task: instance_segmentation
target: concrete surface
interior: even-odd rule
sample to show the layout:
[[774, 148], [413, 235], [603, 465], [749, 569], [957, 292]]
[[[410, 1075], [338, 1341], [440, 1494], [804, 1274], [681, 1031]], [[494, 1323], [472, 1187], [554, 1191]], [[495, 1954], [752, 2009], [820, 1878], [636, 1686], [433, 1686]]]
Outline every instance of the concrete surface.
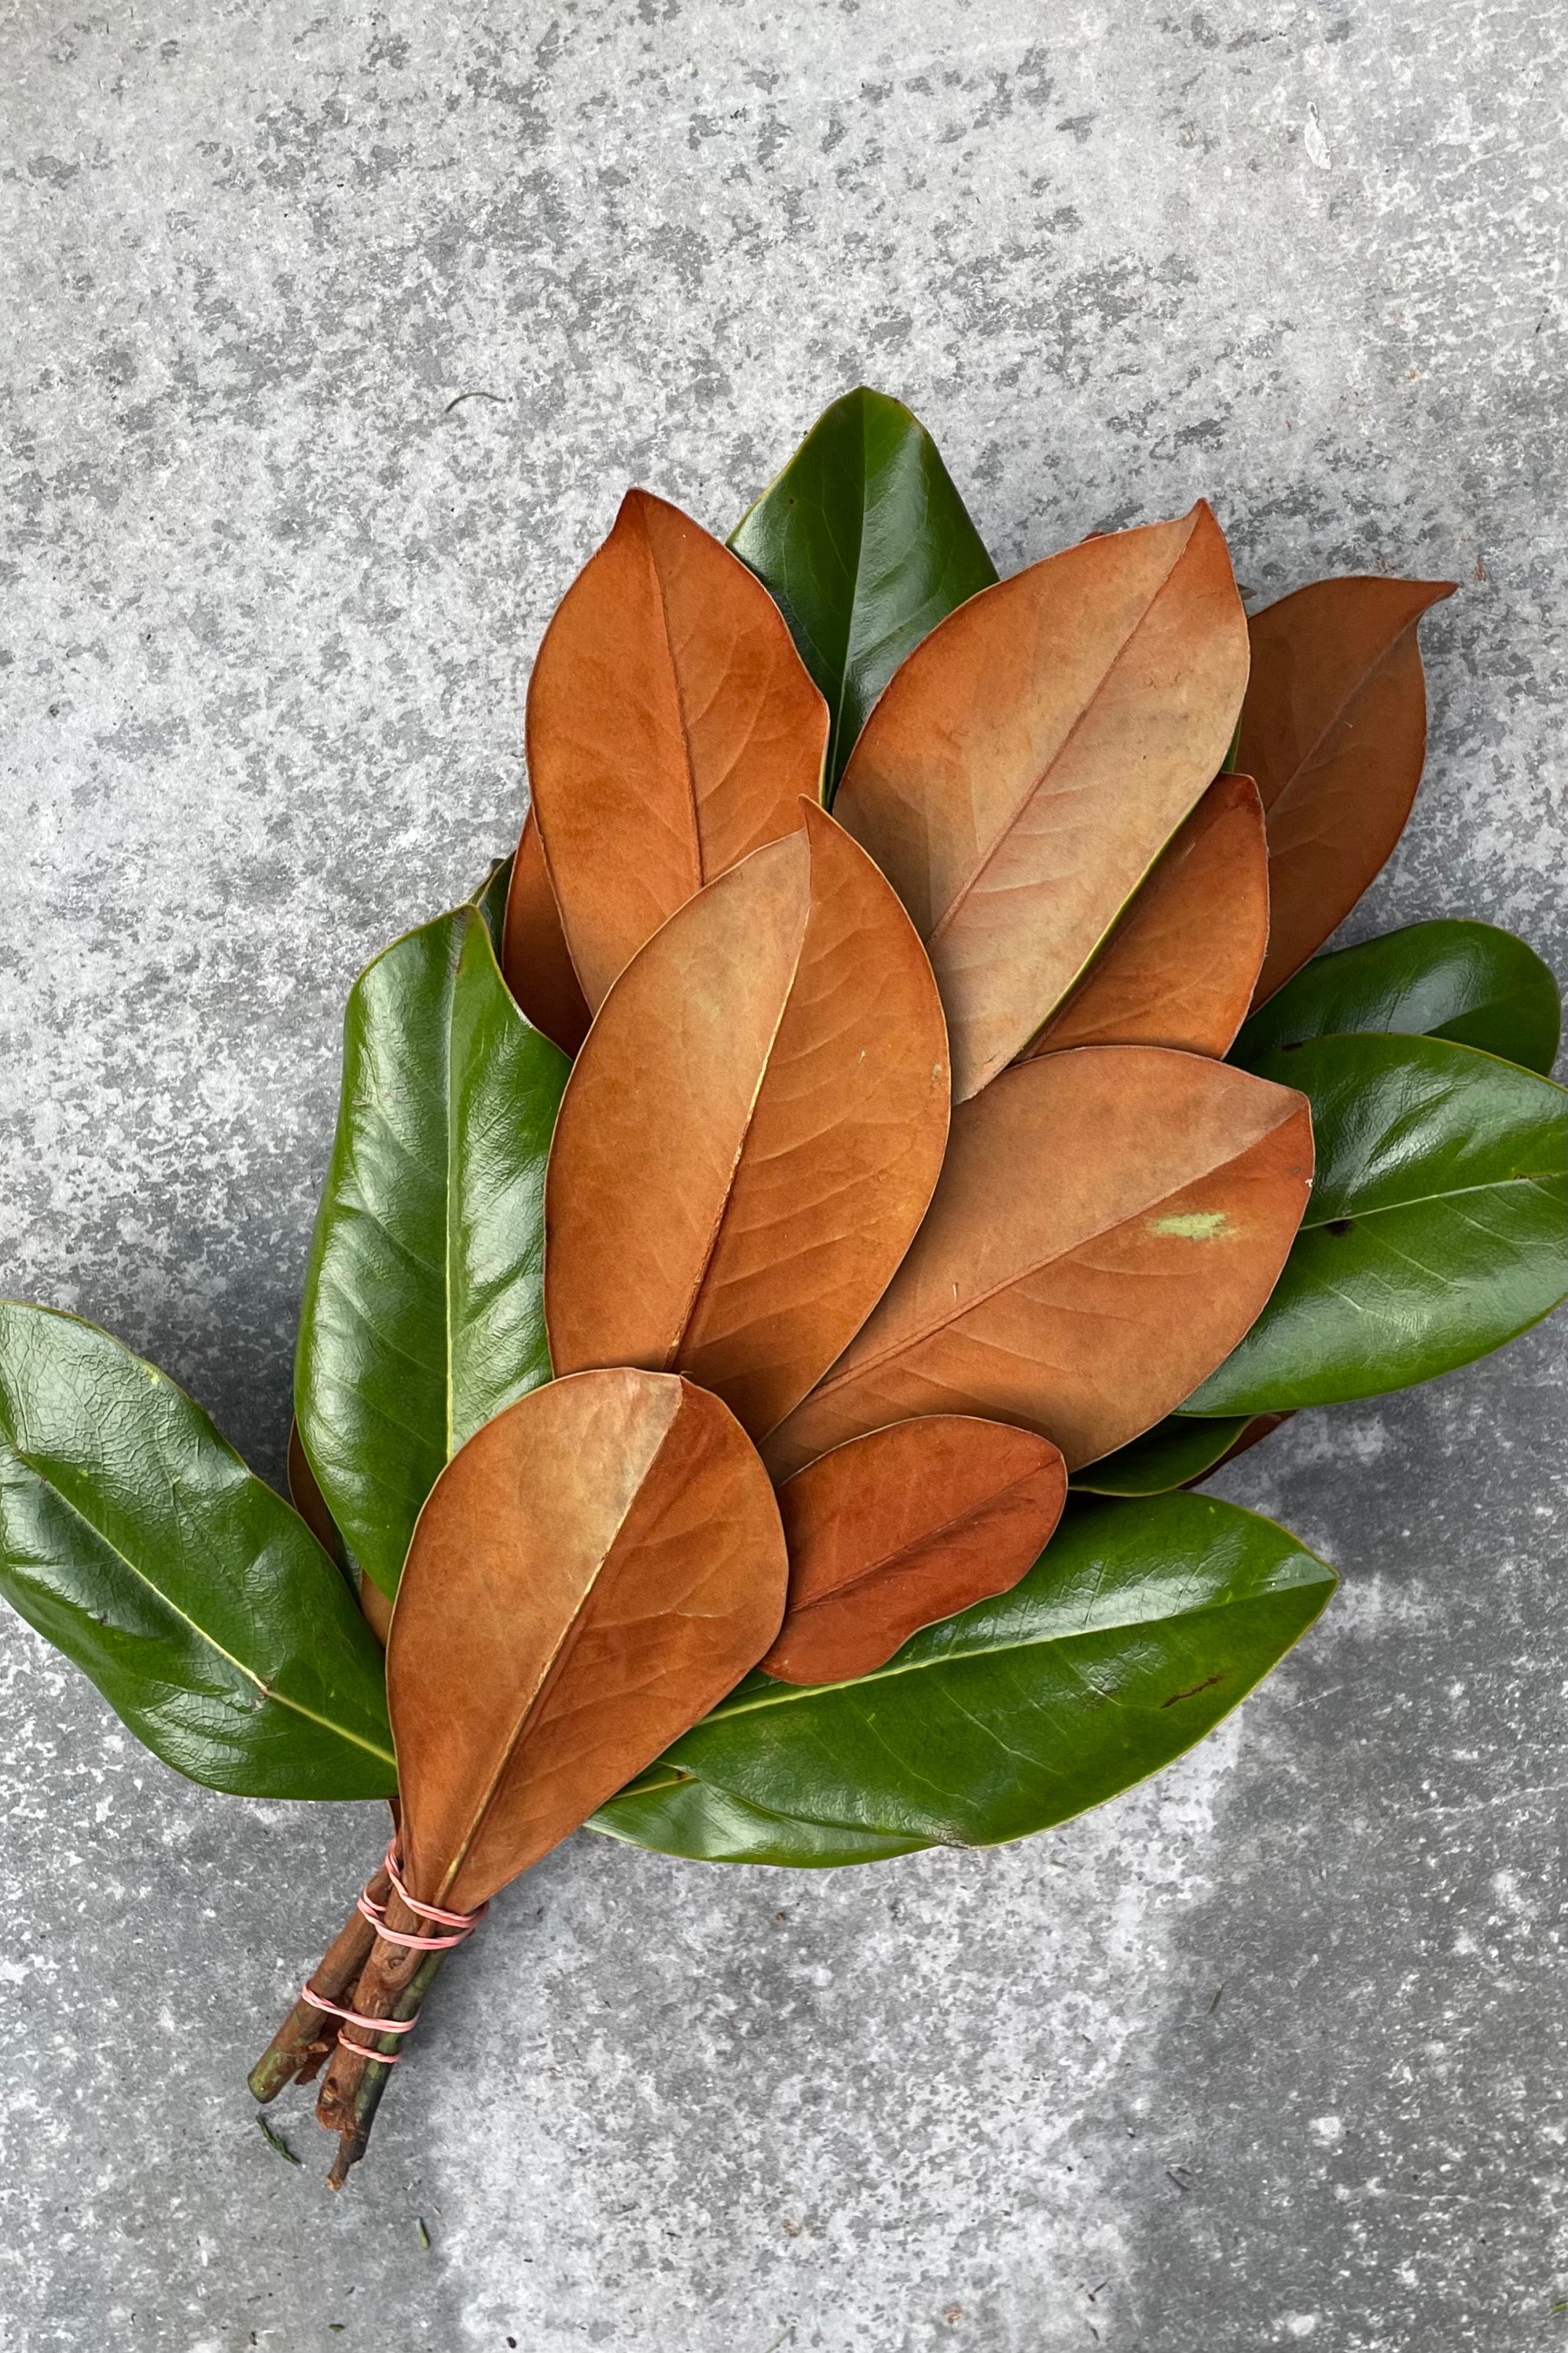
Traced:
[[[1412, 835], [1354, 928], [1447, 911], [1491, 913], [1554, 952], [1565, 681], [1561, 298], [1568, 20], [1510, 0], [1209, 0], [1201, 9], [875, 0], [327, 9], [298, 0], [24, 1], [3, 22], [8, 583], [2, 907], [5, 1285], [97, 1316], [191, 1384], [263, 1471], [279, 1472], [292, 1319], [332, 1110], [342, 996], [374, 949], [468, 886], [516, 829], [527, 663], [552, 603], [636, 479], [724, 530], [827, 399], [863, 376], [907, 396], [931, 422], [1004, 569], [1083, 533], [1215, 497], [1256, 596], [1342, 567], [1454, 575], [1465, 591], [1427, 625], [1436, 710], [1430, 777]], [[1344, 1598], [1299, 1656], [1222, 1734], [1163, 1781], [1047, 1840], [818, 1878], [672, 1865], [581, 1837], [534, 1873], [447, 1982], [353, 2191], [333, 2203], [304, 2110], [283, 2116], [302, 2171], [264, 2146], [243, 2071], [379, 1841], [374, 1812], [249, 1807], [185, 1788], [123, 1737], [90, 1690], [8, 1617], [2, 1625], [5, 1918], [0, 2343], [17, 2350], [615, 2353], [1510, 2353], [1568, 2340], [1558, 1803], [1565, 1656], [1556, 1345], [1550, 1332], [1415, 1396], [1302, 1420], [1229, 1479], [1342, 1566]]]

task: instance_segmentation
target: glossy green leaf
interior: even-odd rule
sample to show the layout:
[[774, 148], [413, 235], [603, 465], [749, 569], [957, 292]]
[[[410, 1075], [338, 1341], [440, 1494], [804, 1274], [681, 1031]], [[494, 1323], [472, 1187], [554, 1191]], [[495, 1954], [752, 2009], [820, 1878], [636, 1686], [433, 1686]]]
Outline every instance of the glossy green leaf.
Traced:
[[271, 1798], [356, 1799], [390, 1795], [397, 1786], [379, 1651], [342, 1577], [295, 1511], [247, 1468], [199, 1407], [167, 1377], [95, 1326], [41, 1307], [0, 1301], [0, 1589], [25, 1619], [88, 1674], [127, 1725], [161, 1758], [193, 1779], [228, 1792]]
[[[1063, 1526], [1037, 1567], [1012, 1590], [916, 1635], [883, 1669], [848, 1684], [798, 1688], [753, 1675], [671, 1747], [642, 1784], [596, 1818], [604, 1828], [666, 1851], [712, 1856], [732, 1842], [745, 1860], [812, 1864], [875, 1858], [824, 1843], [824, 1831], [909, 1843], [988, 1844], [1023, 1836], [1073, 1817], [1160, 1769], [1211, 1729], [1281, 1657], [1321, 1609], [1335, 1584], [1331, 1571], [1281, 1528], [1226, 1503], [1186, 1493], [1138, 1501], [1086, 1503]], [[713, 1793], [744, 1802], [754, 1817], [731, 1820]], [[707, 1796], [662, 1778], [689, 1774]]]
[[1178, 1413], [1167, 1416], [1140, 1438], [1074, 1472], [1069, 1482], [1072, 1492], [1123, 1497], [1152, 1495], [1184, 1487], [1215, 1467], [1244, 1431], [1249, 1417], [1243, 1415], [1228, 1419], [1189, 1419]]
[[634, 1845], [689, 1859], [710, 1862], [762, 1863], [809, 1869], [831, 1868], [882, 1861], [925, 1849], [931, 1841], [824, 1826], [756, 1807], [686, 1772], [660, 1766], [642, 1777], [592, 1817], [589, 1826]]
[[484, 881], [471, 896], [468, 903], [477, 908], [484, 919], [498, 963], [502, 957], [506, 907], [515, 855], [510, 853], [493, 862]]
[[1258, 1074], [1300, 1088], [1312, 1103], [1318, 1168], [1306, 1219], [1268, 1305], [1237, 1349], [1182, 1409], [1187, 1414], [1252, 1414], [1357, 1399], [1426, 1380], [1496, 1348], [1549, 1314], [1568, 1290], [1568, 1157], [1562, 1088], [1532, 1072], [1446, 1039], [1371, 1036], [1322, 1038], [1258, 1059]]
[[1330, 1034], [1386, 1032], [1435, 1036], [1472, 1046], [1531, 1070], [1549, 1073], [1556, 1055], [1561, 1027], [1561, 1001], [1552, 972], [1525, 943], [1504, 930], [1479, 922], [1441, 920], [1417, 923], [1359, 944], [1323, 955], [1307, 965], [1247, 1021], [1228, 1058], [1250, 1069], [1279, 1047]]
[[356, 982], [346, 1015], [342, 1089], [336, 1140], [308, 1267], [296, 1370], [296, 1410], [304, 1448], [330, 1511], [363, 1568], [386, 1594], [395, 1592], [416, 1516], [446, 1461], [502, 1407], [551, 1377], [542, 1308], [543, 1176], [555, 1118], [570, 1064], [524, 1018], [506, 988], [482, 914], [465, 907], [405, 936], [374, 962]]
[[960, 604], [998, 578], [933, 441], [904, 404], [862, 386], [829, 406], [784, 469], [742, 518], [728, 543], [769, 589], [790, 628], [802, 658], [829, 706], [832, 723], [826, 773], [828, 801], [872, 704], [905, 656]]

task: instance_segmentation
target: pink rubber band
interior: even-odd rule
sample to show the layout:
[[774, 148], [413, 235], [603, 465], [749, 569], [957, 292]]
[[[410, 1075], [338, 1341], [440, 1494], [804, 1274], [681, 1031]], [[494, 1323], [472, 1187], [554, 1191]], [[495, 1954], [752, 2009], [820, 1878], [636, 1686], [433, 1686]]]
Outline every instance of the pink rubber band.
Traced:
[[358, 1897], [356, 1908], [373, 1926], [382, 1939], [409, 1949], [428, 1951], [449, 1949], [465, 1941], [471, 1930], [466, 1928], [455, 1934], [437, 1936], [425, 1936], [392, 1928], [386, 1924], [384, 1905], [378, 1904], [365, 1893]]
[[407, 1906], [421, 1917], [470, 1933], [489, 1910], [488, 1903], [468, 1913], [450, 1911], [426, 1903], [410, 1895], [402, 1877], [395, 1840], [389, 1843], [384, 1862], [393, 1885]]
[[[367, 1887], [357, 1899], [356, 1910], [372, 1925], [380, 1938], [406, 1948], [425, 1951], [451, 1949], [467, 1939], [489, 1908], [487, 1903], [469, 1914], [448, 1911], [410, 1896], [402, 1878], [395, 1838], [386, 1850], [384, 1867], [401, 1901], [418, 1917], [450, 1927], [456, 1932], [448, 1936], [421, 1936], [387, 1926], [384, 1905], [371, 1897]], [[323, 1997], [307, 1981], [302, 1989], [302, 2000], [321, 2012], [372, 2033], [402, 2036], [412, 2031], [419, 2014], [405, 2020], [375, 2018], [355, 2012]], [[395, 2064], [403, 2053], [374, 2051], [350, 2038], [340, 2029], [336, 2041], [343, 2048], [384, 2066]]]
[[[354, 2012], [322, 1997], [307, 1982], [302, 1989], [301, 1998], [320, 2011], [373, 2032], [399, 2035], [407, 2033], [416, 2022], [417, 2015], [405, 2021], [373, 2018]], [[351, 2040], [340, 2030], [337, 2040], [342, 2046], [388, 2065], [395, 2064], [402, 2054], [400, 2051], [389, 2054], [367, 2050], [365, 2046]]]

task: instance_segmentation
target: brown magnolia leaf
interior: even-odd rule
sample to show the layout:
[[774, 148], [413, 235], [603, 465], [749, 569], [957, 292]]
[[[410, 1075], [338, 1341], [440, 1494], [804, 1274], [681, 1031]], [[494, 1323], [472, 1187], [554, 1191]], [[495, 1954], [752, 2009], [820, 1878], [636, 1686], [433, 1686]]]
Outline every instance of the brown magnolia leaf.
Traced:
[[402, 1577], [387, 1655], [388, 1700], [398, 1761], [406, 1883], [421, 1900], [469, 1911], [537, 1861], [717, 1702], [762, 1655], [780, 1623], [787, 1572], [783, 1535], [772, 1488], [753, 1448], [721, 1403], [678, 1377], [616, 1368], [549, 1384], [529, 1394], [484, 1426], [445, 1467], [419, 1516]]
[[1242, 715], [1237, 765], [1256, 777], [1266, 815], [1270, 858], [1271, 935], [1255, 1001], [1261, 1004], [1306, 962], [1345, 916], [1389, 857], [1407, 820], [1420, 777], [1426, 749], [1426, 696], [1416, 629], [1422, 613], [1453, 593], [1453, 584], [1354, 575], [1311, 584], [1258, 613], [1251, 620], [1252, 671]]
[[1149, 1042], [1219, 1058], [1227, 1051], [1247, 1013], [1269, 934], [1268, 857], [1261, 802], [1251, 778], [1226, 774], [1215, 781], [1164, 852], [1079, 986], [1028, 1050], [1031, 1056], [1090, 1044]]
[[1158, 857], [1222, 766], [1247, 679], [1247, 630], [1223, 536], [1203, 501], [1184, 519], [1089, 540], [973, 596], [931, 633], [895, 674], [862, 733], [835, 801], [835, 814], [889, 876], [928, 945], [950, 1024], [955, 1101], [967, 1100], [1025, 1048], [1076, 983]]
[[797, 827], [799, 796], [819, 797], [829, 722], [826, 706], [802, 663], [776, 605], [749, 569], [679, 510], [641, 490], [628, 491], [610, 534], [569, 589], [542, 639], [529, 688], [526, 727], [530, 784], [572, 962], [593, 1011], [642, 943], [695, 892], [752, 850]]
[[1312, 1173], [1311, 1116], [1305, 1097], [1216, 1061], [1148, 1046], [1083, 1048], [1020, 1063], [954, 1115], [947, 1160], [927, 1220], [880, 1304], [830, 1373], [772, 1436], [763, 1452], [776, 1479], [860, 1432], [922, 1414], [968, 1412], [1034, 1428], [1058, 1444], [1071, 1470], [1121, 1446], [1176, 1408], [1236, 1345], [1269, 1297], [1306, 1206]]
[[545, 1314], [556, 1372], [622, 1363], [684, 1372], [724, 1399], [753, 1436], [769, 1430], [836, 1359], [886, 1287], [926, 1210], [941, 1166], [948, 1123], [949, 1079], [942, 1010], [929, 964], [903, 909], [871, 861], [817, 806], [800, 803], [804, 829], [755, 853], [690, 902], [643, 949], [606, 998], [571, 1074], [557, 1122], [546, 1183]]
[[1057, 1525], [1066, 1495], [1066, 1470], [1057, 1447], [1028, 1430], [955, 1414], [912, 1419], [848, 1441], [796, 1472], [778, 1492], [789, 1558], [789, 1588], [784, 1624], [760, 1665], [776, 1680], [806, 1684], [850, 1680], [884, 1664], [914, 1631], [1014, 1586], [1040, 1555]]
[[531, 807], [524, 820], [508, 892], [502, 938], [502, 970], [511, 994], [529, 1021], [569, 1056], [575, 1057], [588, 1028], [591, 1016], [572, 963], [546, 863], [538, 824]]

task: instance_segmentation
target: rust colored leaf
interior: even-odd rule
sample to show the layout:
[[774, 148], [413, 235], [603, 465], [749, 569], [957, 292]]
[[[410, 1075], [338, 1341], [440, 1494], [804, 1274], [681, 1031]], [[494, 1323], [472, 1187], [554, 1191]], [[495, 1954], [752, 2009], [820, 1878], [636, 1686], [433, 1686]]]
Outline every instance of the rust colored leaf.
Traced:
[[955, 1102], [970, 1098], [1029, 1043], [1085, 970], [1151, 868], [1223, 765], [1247, 675], [1247, 629], [1222, 533], [1202, 501], [1184, 519], [1089, 540], [973, 596], [929, 636], [897, 672], [866, 725], [835, 802], [835, 813], [888, 873], [930, 949], [952, 1035]]
[[623, 1363], [685, 1373], [724, 1399], [753, 1436], [766, 1432], [795, 1405], [847, 1345], [891, 1278], [927, 1208], [941, 1166], [948, 1120], [949, 1081], [942, 1009], [927, 958], [898, 900], [870, 860], [818, 807], [803, 804], [804, 829], [761, 850], [702, 892], [647, 944], [606, 999], [571, 1075], [555, 1131], [546, 1185], [545, 1312], [556, 1372]]
[[744, 565], [676, 508], [641, 490], [628, 491], [610, 534], [568, 590], [541, 644], [527, 698], [527, 754], [533, 801], [573, 965], [592, 1010], [643, 942], [697, 892], [753, 849], [795, 828], [799, 796], [819, 797], [829, 717], [771, 597]]
[[1058, 1520], [1066, 1493], [1066, 1469], [1056, 1447], [1030, 1431], [965, 1416], [943, 1415], [909, 1420], [851, 1440], [809, 1464], [784, 1484], [778, 1497], [789, 1556], [789, 1593], [783, 1627], [761, 1664], [768, 1674], [791, 1683], [813, 1684], [855, 1679], [884, 1664], [914, 1631], [1014, 1586], [1041, 1554]]
[[1032, 1056], [1089, 1044], [1149, 1043], [1218, 1057], [1226, 1053], [1247, 1015], [1264, 955], [1268, 932], [1268, 857], [1261, 805], [1255, 785], [1247, 776], [1227, 775], [1216, 779], [1168, 847], [1084, 978], [1029, 1050]]
[[574, 1057], [589, 1027], [590, 1013], [570, 956], [537, 823], [531, 807], [524, 820], [507, 896], [501, 956], [503, 973], [515, 1000], [529, 1021], [568, 1055]]
[[1055, 1440], [1072, 1470], [1123, 1444], [1179, 1405], [1227, 1355], [1258, 1314], [1277, 1280], [1305, 1208], [1312, 1174], [1310, 1112], [1303, 1096], [1218, 1062], [1155, 1047], [1084, 1048], [1022, 1063], [955, 1113], [946, 1165], [925, 1224], [880, 1304], [831, 1372], [772, 1437], [763, 1452], [777, 1478], [860, 1432], [919, 1415], [965, 1411], [1032, 1428]]
[[470, 1440], [445, 1469], [420, 1514], [401, 1582], [387, 1656], [388, 1689], [403, 1801], [403, 1848], [411, 1892], [426, 1901], [470, 1910], [538, 1860], [729, 1691], [765, 1650], [779, 1624], [787, 1578], [784, 1539], [773, 1491], [755, 1451], [724, 1406], [680, 1378], [616, 1368], [550, 1384], [506, 1409]]
[[1252, 671], [1242, 715], [1237, 766], [1255, 776], [1265, 809], [1270, 857], [1271, 935], [1255, 1001], [1268, 998], [1310, 957], [1342, 920], [1386, 860], [1405, 827], [1419, 782], [1426, 747], [1426, 688], [1415, 628], [1423, 612], [1454, 592], [1452, 584], [1354, 575], [1311, 584], [1260, 612], [1251, 620]]

